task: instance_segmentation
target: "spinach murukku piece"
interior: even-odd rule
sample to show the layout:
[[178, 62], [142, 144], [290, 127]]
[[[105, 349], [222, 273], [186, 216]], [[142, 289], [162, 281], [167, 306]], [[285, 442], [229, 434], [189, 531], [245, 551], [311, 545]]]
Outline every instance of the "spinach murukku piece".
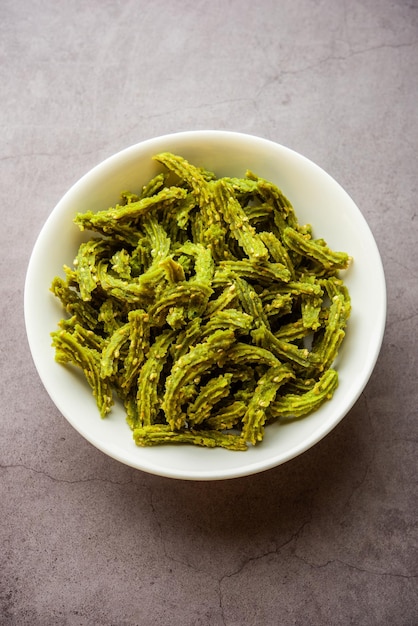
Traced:
[[317, 282], [312, 283], [310, 280], [305, 280], [304, 276], [302, 275], [299, 280], [289, 281], [285, 285], [281, 286], [279, 284], [275, 286], [275, 290], [279, 293], [288, 294], [295, 296], [299, 296], [304, 294], [312, 296], [323, 296], [323, 291], [322, 286]]
[[247, 281], [242, 278], [235, 276], [233, 280], [237, 291], [237, 295], [243, 311], [252, 317], [256, 326], [262, 324], [267, 327], [269, 327], [269, 321], [263, 306], [262, 300], [253, 287]]
[[166, 317], [166, 322], [171, 328], [175, 330], [179, 330], [185, 326], [188, 322], [187, 313], [184, 306], [175, 306], [170, 309]]
[[228, 176], [222, 178], [233, 190], [237, 197], [239, 197], [241, 204], [245, 204], [250, 201], [253, 201], [257, 194], [258, 188], [258, 181], [248, 177], [239, 178], [237, 177], [226, 177]]
[[194, 277], [191, 277], [191, 280], [212, 287], [212, 281], [215, 269], [215, 264], [212, 256], [211, 249], [200, 244], [195, 244], [195, 273]]
[[108, 241], [101, 239], [92, 239], [86, 242], [81, 243], [76, 257], [74, 260], [74, 265], [76, 269], [76, 278], [80, 295], [83, 301], [90, 301], [92, 298], [91, 293], [96, 289], [98, 279], [96, 269], [98, 259], [105, 255], [109, 256], [111, 246]]
[[133, 277], [137, 277], [144, 273], [150, 266], [152, 262], [151, 251], [149, 243], [148, 238], [142, 234], [134, 246], [130, 256], [131, 276]]
[[[243, 207], [251, 225], [255, 228], [260, 235], [263, 230], [267, 228], [272, 227], [272, 218], [274, 214], [272, 207], [266, 203], [261, 204], [250, 204]], [[265, 243], [262, 237], [263, 244]]]
[[155, 326], [162, 326], [166, 323], [168, 315], [174, 307], [185, 307], [186, 315], [186, 319], [192, 319], [195, 317], [200, 317], [206, 307], [207, 302], [213, 290], [205, 285], [189, 281], [185, 281], [169, 286], [160, 294], [158, 299], [149, 307], [148, 312]]
[[155, 176], [147, 183], [142, 187], [140, 195], [138, 199], [154, 196], [162, 190], [165, 186], [167, 175], [164, 173], [160, 173]]
[[227, 360], [234, 365], [246, 365], [250, 363], [265, 365], [269, 367], [280, 366], [281, 364], [280, 360], [269, 350], [256, 345], [244, 343], [245, 342], [236, 342], [227, 352]]
[[89, 230], [96, 232], [105, 237], [109, 237], [112, 241], [121, 242], [130, 246], [135, 247], [142, 236], [142, 232], [135, 226], [131, 223], [123, 223], [116, 220], [102, 221], [92, 221], [91, 217], [95, 215], [92, 211], [87, 213], [78, 214], [78, 220], [74, 219], [74, 221], [78, 226], [81, 231]]
[[59, 277], [55, 277], [52, 282], [51, 287], [52, 293], [60, 300], [63, 307], [70, 315], [74, 315], [80, 325], [92, 330], [96, 330], [100, 324], [95, 307], [89, 302], [84, 301], [74, 289], [69, 287], [66, 281]]
[[203, 447], [214, 448], [219, 447], [239, 451], [247, 451], [247, 445], [239, 435], [223, 433], [215, 430], [172, 430], [170, 426], [157, 424], [152, 426], [135, 428], [133, 432], [135, 443], [139, 446], [149, 446], [165, 444], [190, 444]]
[[183, 254], [194, 260], [194, 272], [190, 271], [189, 281], [205, 284], [211, 288], [213, 275], [215, 270], [215, 264], [210, 249], [199, 243], [194, 243], [187, 241], [176, 250], [176, 254]]
[[147, 244], [154, 263], [158, 263], [164, 260], [170, 252], [171, 242], [163, 225], [158, 220], [155, 215], [147, 214], [141, 221], [141, 226], [147, 238]]
[[278, 390], [284, 383], [295, 376], [293, 370], [289, 367], [284, 365], [270, 367], [260, 378], [257, 382], [257, 385], [249, 403], [242, 421], [242, 438], [246, 441], [254, 445], [263, 439], [265, 421], [268, 408], [275, 398]]
[[257, 183], [257, 192], [261, 198], [275, 209], [274, 214], [276, 219], [279, 215], [281, 219], [276, 221], [281, 226], [280, 231], [282, 228], [282, 223], [291, 226], [295, 226], [298, 224], [296, 215], [292, 204], [277, 185], [256, 175], [252, 171], [247, 171], [246, 176]]
[[233, 189], [224, 179], [220, 179], [212, 185], [214, 193], [214, 201], [217, 207], [218, 211], [222, 214], [223, 218], [228, 225], [230, 234], [234, 237], [245, 253], [250, 259], [267, 260], [269, 255], [266, 247], [258, 235], [253, 226], [249, 223], [249, 219], [245, 211], [235, 196]]
[[[75, 321], [75, 318], [72, 318], [73, 322], [71, 331], [74, 337], [80, 344], [90, 348], [100, 353], [101, 353], [104, 347], [106, 340], [99, 334], [89, 329], [87, 329], [83, 326]], [[70, 327], [65, 324], [60, 323], [61, 327], [67, 330], [70, 330]], [[66, 320], [67, 322], [70, 320]]]
[[318, 380], [314, 378], [300, 378], [298, 377], [286, 383], [281, 391], [281, 395], [295, 394], [300, 396], [313, 388], [317, 384]]
[[321, 284], [328, 296], [331, 302], [335, 296], [342, 297], [344, 301], [344, 304], [342, 312], [347, 320], [350, 314], [351, 310], [351, 300], [349, 292], [346, 286], [341, 279], [335, 276], [326, 278], [320, 281]]
[[126, 421], [128, 425], [132, 430], [138, 426], [138, 409], [136, 397], [136, 391], [134, 386], [129, 391], [124, 393], [123, 390], [118, 390], [118, 394], [121, 399], [122, 400], [126, 415]]
[[101, 229], [107, 233], [112, 233], [112, 226], [122, 223], [130, 223], [147, 214], [151, 211], [155, 211], [168, 204], [175, 203], [186, 196], [187, 192], [183, 189], [179, 187], [165, 187], [154, 195], [142, 198], [135, 202], [131, 202], [124, 205], [117, 205], [106, 210], [97, 212], [90, 211], [83, 213], [78, 213], [74, 220], [81, 228], [94, 230]]
[[204, 318], [209, 317], [218, 311], [224, 310], [226, 308], [236, 308], [237, 302], [237, 291], [235, 283], [228, 282], [219, 295], [215, 298], [209, 300], [204, 314]]
[[286, 324], [282, 324], [278, 329], [274, 331], [274, 336], [278, 339], [288, 342], [296, 342], [305, 338], [311, 333], [310, 329], [305, 326], [301, 317], [298, 319], [293, 321]]
[[129, 252], [123, 248], [116, 251], [111, 258], [111, 269], [121, 278], [127, 280], [131, 280], [132, 268], [132, 261]]
[[187, 409], [187, 421], [189, 428], [193, 428], [197, 425], [207, 420], [211, 414], [214, 406], [221, 400], [229, 395], [232, 373], [225, 373], [211, 379], [204, 385], [199, 388], [198, 394], [194, 401], [190, 403]]
[[338, 375], [335, 369], [328, 369], [310, 390], [305, 393], [300, 394], [286, 394], [276, 398], [274, 402], [270, 405], [269, 412], [273, 419], [288, 418], [299, 418], [308, 414], [316, 410], [327, 400], [331, 399], [338, 384]]
[[150, 332], [150, 320], [149, 315], [144, 309], [131, 310], [128, 315], [129, 335], [129, 345], [128, 352], [124, 361], [124, 371], [120, 378], [120, 386], [128, 391], [130, 389], [137, 377], [144, 361], [149, 348]]
[[[305, 328], [315, 331], [321, 327], [321, 316], [323, 301], [322, 295], [308, 294], [302, 294], [301, 299], [301, 305], [302, 323]], [[313, 284], [317, 281], [314, 276], [308, 276], [303, 279]]]
[[251, 334], [256, 345], [258, 345], [272, 352], [280, 361], [284, 361], [305, 368], [311, 365], [310, 354], [307, 348], [300, 348], [291, 342], [278, 338], [266, 327], [260, 324]]
[[202, 170], [188, 162], [184, 157], [167, 152], [163, 152], [154, 156], [153, 159], [164, 165], [168, 170], [176, 175], [180, 180], [188, 185], [197, 199], [200, 205], [206, 205], [209, 200], [208, 185], [207, 180]]
[[139, 284], [148, 284], [152, 282], [159, 284], [162, 278], [165, 273], [165, 269], [162, 264], [166, 260], [170, 253], [171, 245], [171, 241], [163, 225], [159, 223], [154, 215], [146, 215], [143, 219], [141, 223], [145, 236], [143, 243], [149, 250], [149, 255], [152, 260], [149, 266], [145, 268], [143, 272], [137, 278]]
[[232, 330], [217, 330], [204, 341], [191, 347], [189, 351], [178, 359], [173, 365], [171, 372], [166, 381], [164, 397], [162, 403], [167, 423], [174, 429], [178, 429], [184, 426], [187, 415], [183, 409], [184, 399], [184, 393], [183, 388], [194, 380], [199, 378], [205, 373], [209, 374], [214, 366], [221, 366], [227, 357], [228, 350], [235, 340], [235, 336]]
[[63, 266], [63, 270], [65, 275], [65, 280], [68, 287], [72, 287], [78, 290], [78, 281], [77, 272], [74, 266], [71, 269], [68, 265], [64, 264]]
[[215, 261], [230, 257], [230, 251], [227, 240], [228, 236], [228, 227], [224, 219], [223, 215], [219, 210], [215, 199], [213, 183], [208, 186], [208, 201], [204, 204], [199, 204], [199, 211], [195, 213], [192, 231], [195, 242], [200, 244], [210, 251]]
[[222, 431], [232, 429], [238, 427], [247, 409], [247, 405], [244, 401], [236, 400], [224, 406], [223, 406], [214, 412], [205, 422], [205, 426], [208, 426], [211, 430]]
[[187, 325], [177, 333], [176, 340], [170, 348], [170, 353], [173, 361], [177, 361], [182, 356], [187, 353], [191, 346], [201, 341], [201, 318], [195, 317], [187, 323]]
[[177, 225], [179, 229], [185, 231], [189, 225], [192, 220], [192, 214], [194, 210], [198, 207], [198, 203], [195, 195], [190, 191], [184, 198], [180, 200], [176, 206], [175, 214], [175, 218]]
[[167, 360], [169, 349], [176, 337], [176, 332], [172, 330], [166, 330], [161, 333], [150, 347], [146, 359], [141, 368], [137, 382], [137, 393], [136, 397], [137, 405], [137, 417], [138, 421], [137, 426], [151, 425], [158, 414], [160, 410], [161, 400], [158, 392], [158, 388], [160, 377]]
[[111, 384], [108, 379], [103, 379], [100, 375], [101, 364], [100, 361], [100, 354], [95, 350], [80, 343], [69, 331], [62, 330], [51, 333], [52, 339], [52, 345], [55, 349], [55, 358], [57, 362], [64, 364], [70, 362], [82, 369], [85, 377], [92, 390], [101, 417], [105, 417], [110, 411], [113, 404], [113, 397]]
[[108, 339], [102, 351], [100, 366], [100, 375], [103, 379], [112, 377], [116, 374], [119, 366], [119, 360], [122, 360], [121, 352], [124, 345], [128, 342], [129, 338], [130, 325], [127, 323], [117, 329]]
[[237, 309], [223, 309], [212, 314], [202, 327], [202, 336], [205, 337], [211, 334], [216, 330], [223, 329], [233, 329], [238, 335], [243, 334], [248, 334], [253, 325], [254, 319], [253, 317]]
[[295, 270], [291, 259], [286, 248], [282, 243], [278, 237], [272, 232], [263, 231], [258, 234], [260, 238], [266, 246], [272, 258], [275, 262], [283, 264], [289, 272], [291, 278], [294, 279], [295, 277]]
[[98, 319], [103, 327], [104, 338], [114, 333], [125, 321], [125, 316], [124, 303], [110, 297], [107, 297], [97, 308]]
[[169, 283], [177, 283], [186, 280], [184, 269], [182, 265], [176, 261], [172, 257], [168, 257], [160, 262], [160, 266], [165, 270], [165, 273]]
[[269, 323], [272, 323], [269, 318], [273, 317], [280, 318], [291, 313], [292, 312], [295, 296], [288, 293], [280, 293], [275, 290], [266, 289], [259, 295], [266, 318], [269, 319]]
[[281, 263], [270, 262], [266, 261], [256, 261], [249, 259], [244, 259], [240, 260], [231, 260], [219, 262], [214, 277], [214, 283], [216, 286], [218, 279], [222, 285], [236, 275], [248, 281], [264, 286], [269, 285], [273, 282], [282, 282], [287, 283], [291, 277], [289, 270]]
[[122, 279], [116, 276], [111, 272], [110, 265], [103, 259], [98, 263], [97, 268], [98, 283], [107, 296], [116, 299], [122, 304], [137, 307], [144, 307], [150, 304], [154, 299], [155, 295], [155, 291], [165, 274], [163, 268], [158, 266], [153, 266], [138, 278], [134, 278], [130, 281]]
[[140, 196], [128, 190], [120, 192], [120, 203], [123, 205], [138, 201], [140, 198]]
[[337, 354], [345, 335], [345, 329], [349, 312], [347, 312], [347, 304], [343, 293], [333, 297], [329, 310], [328, 318], [325, 324], [325, 330], [321, 338], [318, 343], [314, 343], [312, 353], [316, 360], [316, 364], [313, 368], [318, 372], [322, 372], [328, 369], [336, 358]]
[[302, 233], [290, 227], [284, 229], [282, 235], [284, 243], [292, 250], [297, 253], [315, 260], [328, 269], [347, 269], [350, 261], [349, 255], [344, 252], [335, 252], [321, 241], [320, 243], [309, 236]]

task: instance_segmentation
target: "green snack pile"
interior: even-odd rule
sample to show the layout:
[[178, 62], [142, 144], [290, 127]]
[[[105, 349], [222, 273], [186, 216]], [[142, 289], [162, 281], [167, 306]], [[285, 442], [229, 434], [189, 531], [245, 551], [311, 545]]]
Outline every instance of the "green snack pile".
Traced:
[[338, 273], [348, 267], [351, 258], [344, 252], [333, 252], [322, 239], [314, 239], [310, 225], [299, 225], [293, 207], [276, 186], [248, 171], [245, 178], [220, 178], [174, 154], [164, 152], [153, 157], [166, 169], [143, 187], [141, 193], [122, 192], [120, 204], [103, 211], [78, 213], [74, 221], [81, 229], [98, 233], [80, 246], [72, 268], [64, 266], [66, 279], [55, 277], [51, 288], [69, 315], [51, 335], [58, 363], [80, 366], [94, 394], [102, 418], [111, 410], [115, 393], [123, 403], [135, 443], [144, 447], [166, 443], [187, 443], [242, 451], [262, 440], [266, 425], [276, 420], [299, 418], [313, 411], [332, 396], [338, 384], [338, 374], [332, 366], [343, 339], [350, 310], [350, 296]]

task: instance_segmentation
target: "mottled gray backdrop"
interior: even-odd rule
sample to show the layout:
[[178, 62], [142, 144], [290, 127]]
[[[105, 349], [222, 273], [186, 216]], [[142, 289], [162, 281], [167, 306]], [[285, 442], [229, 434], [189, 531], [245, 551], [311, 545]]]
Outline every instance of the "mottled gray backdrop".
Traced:
[[[169, 626], [371, 625], [412, 626], [418, 624], [417, 487], [417, 344], [418, 4], [416, 0], [153, 0], [31, 0], [0, 1], [0, 168], [1, 224], [0, 289], [1, 325], [0, 484], [0, 625], [5, 626]], [[138, 141], [174, 131], [211, 128], [228, 129], [260, 135], [300, 151], [331, 173], [348, 191], [368, 220], [381, 252], [388, 286], [388, 321], [381, 354], [369, 385], [347, 417], [319, 445], [292, 462], [261, 475], [219, 483], [189, 483], [146, 475], [106, 457], [81, 438], [57, 411], [41, 385], [29, 353], [23, 321], [23, 286], [29, 255], [42, 225], [61, 196], [82, 175], [105, 157]]]

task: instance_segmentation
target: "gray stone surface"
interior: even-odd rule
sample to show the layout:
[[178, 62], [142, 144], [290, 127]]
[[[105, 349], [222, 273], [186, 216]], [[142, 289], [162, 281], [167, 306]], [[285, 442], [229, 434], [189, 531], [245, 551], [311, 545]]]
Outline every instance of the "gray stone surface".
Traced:
[[[0, 155], [1, 237], [0, 280], [1, 335], [0, 534], [0, 625], [119, 626], [381, 625], [412, 626], [418, 624], [417, 482], [418, 401], [417, 368], [417, 303], [418, 5], [416, 0], [257, 0], [131, 1], [91, 0], [1, 0], [0, 9], [1, 151]], [[30, 357], [23, 321], [23, 284], [30, 252], [43, 223], [61, 196], [80, 176], [105, 157], [140, 140], [174, 131], [205, 128], [229, 129], [258, 134], [300, 151], [332, 174], [350, 193], [368, 220], [382, 254], [388, 286], [388, 321], [381, 355], [366, 391], [340, 425], [316, 447], [285, 465], [256, 476], [219, 483], [191, 483], [154, 477], [121, 465], [86, 443], [57, 411], [42, 386]]]

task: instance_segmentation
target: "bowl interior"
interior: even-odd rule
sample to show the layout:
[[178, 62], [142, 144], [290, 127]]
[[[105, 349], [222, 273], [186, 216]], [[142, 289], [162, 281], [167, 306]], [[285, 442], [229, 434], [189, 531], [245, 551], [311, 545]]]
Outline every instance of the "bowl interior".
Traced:
[[[289, 460], [314, 445], [340, 421], [359, 397], [373, 370], [382, 342], [386, 313], [385, 280], [380, 256], [372, 234], [362, 214], [342, 187], [322, 169], [304, 157], [285, 147], [257, 137], [221, 131], [197, 131], [164, 136], [135, 145], [111, 157], [90, 171], [71, 188], [51, 213], [36, 242], [28, 268], [25, 289], [25, 317], [28, 339], [35, 364], [45, 388], [60, 411], [80, 434], [98, 448], [115, 459], [142, 470], [168, 477], [198, 480], [232, 478], [262, 471]], [[71, 265], [81, 241], [90, 235], [81, 233], [72, 221], [76, 212], [108, 208], [117, 202], [123, 190], [136, 191], [161, 169], [151, 158], [160, 151], [174, 152], [220, 175], [243, 176], [247, 168], [278, 185], [291, 201], [301, 223], [312, 223], [315, 237], [323, 237], [333, 249], [347, 251], [353, 258], [353, 264], [343, 275], [352, 299], [352, 311], [345, 338], [336, 363], [339, 374], [339, 386], [332, 400], [308, 417], [285, 425], [275, 424], [268, 427], [263, 442], [245, 452], [233, 452], [221, 449], [207, 449], [190, 446], [165, 446], [139, 449], [134, 443], [121, 406], [116, 405], [108, 418], [101, 420], [89, 387], [79, 373], [55, 362], [50, 335], [63, 315], [61, 305], [49, 291], [53, 276], [61, 274], [63, 264]]]

